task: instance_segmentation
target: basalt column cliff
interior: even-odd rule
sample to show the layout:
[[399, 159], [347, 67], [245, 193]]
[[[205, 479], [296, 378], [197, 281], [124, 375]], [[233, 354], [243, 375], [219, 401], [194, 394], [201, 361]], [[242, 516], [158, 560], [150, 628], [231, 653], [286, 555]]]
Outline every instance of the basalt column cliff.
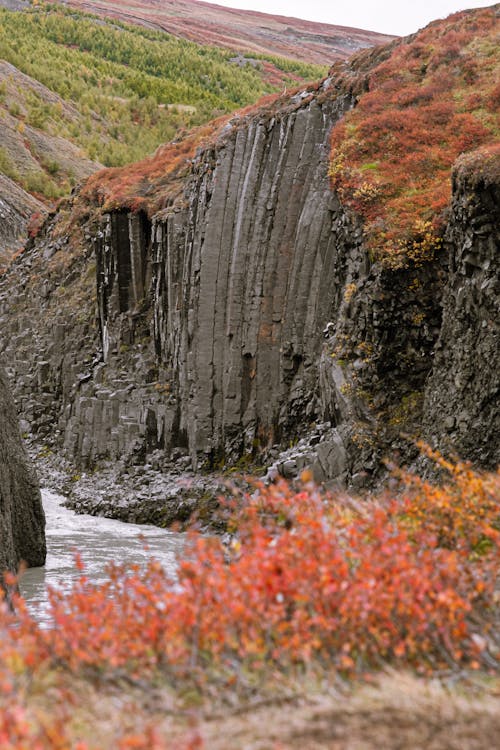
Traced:
[[14, 304], [25, 321], [38, 306], [38, 321], [20, 327], [5, 345], [14, 373], [22, 413], [35, 431], [47, 435], [55, 424], [67, 454], [83, 465], [142, 451], [182, 449], [188, 452], [195, 466], [211, 466], [294, 439], [320, 416], [319, 369], [325, 327], [341, 307], [348, 268], [367, 266], [362, 251], [356, 247], [360, 234], [330, 189], [328, 175], [329, 135], [332, 125], [352, 103], [350, 95], [327, 96], [331, 80], [320, 89], [286, 100], [282, 110], [270, 106], [222, 125], [211, 145], [200, 150], [181, 179], [176, 172], [167, 183], [168, 204], [150, 219], [144, 211], [116, 210], [88, 220], [78, 251], [66, 235], [56, 239], [64, 213], [56, 214], [29, 252], [33, 264], [27, 286], [20, 284], [28, 254], [7, 273], [17, 294], [3, 295], [4, 318], [12, 325]]
[[[244, 129], [229, 125], [221, 145], [205, 151], [195, 161], [181, 201], [159, 213], [151, 226], [140, 216], [115, 213], [106, 220], [101, 239], [95, 241], [98, 275], [98, 304], [104, 362], [112, 362], [118, 348], [135, 343], [134, 319], [144, 298], [151, 307], [155, 354], [168, 394], [143, 417], [149, 437], [168, 448], [185, 444], [195, 461], [238, 458], [244, 451], [276, 443], [299, 432], [318, 415], [317, 364], [323, 341], [322, 331], [339, 303], [338, 296], [347, 267], [338, 238], [344, 229], [338, 206], [330, 190], [326, 170], [329, 131], [332, 122], [349, 102], [347, 98], [322, 106], [314, 100], [284, 116], [252, 120]], [[82, 429], [78, 414], [73, 417], [76, 439]]]
[[3, 371], [0, 367], [0, 573], [7, 570], [15, 571], [22, 560], [29, 566], [39, 566], [44, 564], [46, 551], [44, 533], [45, 522], [38, 485], [28, 462], [22, 443], [14, 406]]

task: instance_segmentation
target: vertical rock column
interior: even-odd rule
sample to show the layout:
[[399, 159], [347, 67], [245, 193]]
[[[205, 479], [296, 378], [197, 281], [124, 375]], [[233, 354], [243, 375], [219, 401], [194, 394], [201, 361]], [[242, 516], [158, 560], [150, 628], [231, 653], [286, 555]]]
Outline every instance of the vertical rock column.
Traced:
[[500, 413], [498, 407], [500, 395], [500, 329], [498, 312], [500, 308], [500, 285], [498, 260], [500, 251], [500, 154], [488, 156], [463, 157], [453, 171], [453, 194], [447, 237], [450, 254], [450, 272], [443, 299], [443, 323], [425, 396], [424, 421], [427, 438], [442, 449], [452, 446], [454, 451], [485, 466], [495, 468], [500, 460]]
[[41, 502], [40, 490], [22, 443], [13, 401], [8, 388], [4, 372], [0, 367], [0, 572], [6, 570], [15, 571], [22, 560], [29, 566], [39, 566], [45, 563], [46, 549], [44, 530], [45, 519]]

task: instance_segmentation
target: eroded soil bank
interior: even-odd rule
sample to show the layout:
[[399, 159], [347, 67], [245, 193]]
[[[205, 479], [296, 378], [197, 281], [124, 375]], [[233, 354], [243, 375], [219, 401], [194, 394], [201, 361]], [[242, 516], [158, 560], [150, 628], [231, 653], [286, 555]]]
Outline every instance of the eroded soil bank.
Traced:
[[[172, 694], [160, 690], [146, 693], [130, 687], [109, 687], [97, 690], [84, 683], [76, 686], [79, 699], [72, 719], [78, 727], [78, 739], [99, 736], [100, 747], [114, 749], [117, 729], [132, 731], [147, 724], [154, 727], [158, 737], [169, 739], [172, 748], [188, 747], [200, 750], [373, 750], [382, 746], [388, 750], [483, 750], [497, 747], [500, 725], [500, 692], [498, 684], [472, 679], [459, 687], [436, 680], [417, 679], [405, 673], [394, 672], [382, 677], [370, 685], [327, 687], [296, 685], [288, 691], [288, 697], [260, 699], [243, 705], [219, 707], [180, 707]], [[47, 695], [37, 694], [30, 699], [41, 707], [46, 706]]]

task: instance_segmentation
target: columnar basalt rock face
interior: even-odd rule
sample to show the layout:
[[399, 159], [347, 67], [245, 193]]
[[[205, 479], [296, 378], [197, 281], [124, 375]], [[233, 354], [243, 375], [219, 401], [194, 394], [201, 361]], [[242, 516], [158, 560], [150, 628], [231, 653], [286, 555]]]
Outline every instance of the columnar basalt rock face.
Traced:
[[[136, 372], [130, 372], [123, 388], [92, 382], [70, 408], [65, 444], [84, 459], [109, 452], [122, 453], [125, 445], [143, 441], [150, 448], [187, 447], [195, 465], [239, 458], [243, 452], [293, 438], [319, 415], [318, 362], [323, 342], [323, 329], [339, 307], [348, 259], [338, 235], [346, 220], [328, 184], [329, 129], [350, 102], [346, 97], [320, 106], [315, 100], [287, 115], [252, 121], [248, 128], [231, 128], [220, 147], [206, 150], [195, 160], [182, 200], [156, 217], [151, 225], [142, 214], [112, 213], [93, 239], [97, 262], [99, 327], [106, 372], [116, 373], [122, 359], [138, 355]], [[92, 430], [94, 445], [84, 445], [78, 438], [96, 418], [103, 427]]]
[[[401, 432], [431, 438], [445, 450], [449, 443], [464, 454], [490, 466], [495, 461], [498, 432], [494, 367], [499, 347], [494, 321], [498, 302], [498, 271], [493, 258], [498, 251], [498, 182], [487, 185], [457, 175], [448, 232], [449, 256], [392, 269], [369, 258], [360, 221], [343, 206], [328, 181], [330, 128], [354, 102], [347, 94], [336, 96], [327, 80], [317, 93], [291, 99], [278, 111], [265, 110], [229, 123], [214, 144], [198, 150], [184, 183], [176, 182], [167, 206], [149, 219], [144, 213], [115, 210], [78, 224], [74, 217], [79, 202], [52, 217], [42, 234], [9, 270], [0, 284], [0, 314], [5, 337], [1, 343], [22, 414], [38, 437], [64, 450], [74, 463], [91, 467], [102, 459], [146, 461], [175, 458], [181, 467], [210, 468], [263, 452], [288, 477], [310, 464], [318, 481], [337, 479], [355, 487], [379, 481], [383, 457], [395, 451], [411, 459], [411, 450]], [[284, 458], [275, 458], [282, 447], [290, 449]], [[73, 228], [68, 236], [65, 222], [69, 215]]]
[[15, 571], [22, 560], [29, 566], [39, 566], [44, 564], [46, 552], [44, 532], [45, 520], [38, 485], [23, 447], [15, 409], [3, 370], [0, 367], [0, 574], [5, 570]]
[[156, 330], [160, 359], [164, 364], [175, 363], [172, 386], [180, 404], [179, 430], [187, 435], [192, 452], [214, 458], [219, 451], [234, 458], [257, 443], [266, 445], [292, 435], [317, 415], [317, 362], [322, 344], [322, 331], [338, 304], [337, 296], [345, 271], [332, 225], [335, 205], [326, 174], [328, 135], [333, 115], [314, 103], [281, 121], [252, 123], [248, 129], [236, 131], [220, 154], [213, 154], [214, 168], [206, 159], [197, 166], [198, 175], [190, 190], [182, 228], [177, 214], [166, 217], [156, 228], [157, 261], [154, 274]]
[[424, 419], [427, 434], [434, 443], [444, 448], [448, 447], [484, 466], [495, 468], [500, 462], [500, 334], [499, 326], [500, 286], [498, 263], [500, 252], [500, 170], [468, 164], [466, 159], [453, 172], [453, 198], [447, 235], [450, 257], [450, 271], [443, 298], [443, 323], [437, 344], [432, 373], [426, 388]]

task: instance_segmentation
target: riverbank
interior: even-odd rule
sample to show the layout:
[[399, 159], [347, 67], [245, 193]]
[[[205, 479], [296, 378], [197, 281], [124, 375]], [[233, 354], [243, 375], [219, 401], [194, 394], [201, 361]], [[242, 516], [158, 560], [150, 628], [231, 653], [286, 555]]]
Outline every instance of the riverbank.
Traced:
[[[96, 686], [71, 675], [71, 690], [75, 700], [65, 724], [68, 740], [85, 743], [84, 747], [111, 750], [134, 748], [141, 750], [205, 750], [371, 750], [382, 746], [385, 750], [483, 750], [497, 747], [500, 730], [500, 683], [477, 678], [456, 685], [443, 679], [418, 679], [404, 672], [391, 672], [379, 677], [371, 683], [351, 685], [337, 683], [334, 688], [326, 679], [324, 685], [291, 684], [287, 693], [231, 706], [184, 704], [170, 692], [161, 689], [147, 690], [125, 684]], [[52, 684], [48, 692], [35, 685], [30, 688], [27, 705], [40, 716], [54, 715], [54, 703], [61, 700], [60, 692], [70, 676], [54, 678], [52, 674]], [[52, 748], [48, 741], [41, 747]]]
[[199, 474], [186, 467], [185, 455], [163, 468], [161, 456], [150, 455], [150, 461], [143, 464], [133, 464], [102, 462], [99, 467], [89, 471], [79, 471], [63, 457], [28, 439], [28, 449], [37, 471], [41, 487], [66, 497], [65, 506], [80, 514], [94, 515], [136, 524], [150, 524], [164, 528], [175, 526], [182, 529], [189, 523], [197, 522], [202, 530], [221, 532], [224, 528], [224, 520], [219, 498], [230, 495], [232, 484], [243, 482], [237, 476], [231, 477], [220, 474]]
[[[182, 529], [197, 523], [201, 530], [219, 533], [225, 530], [225, 512], [221, 498], [229, 498], [236, 489], [250, 489], [249, 477], [268, 482], [282, 477], [291, 481], [299, 478], [303, 470], [310, 469], [318, 482], [322, 483], [322, 474], [317, 475], [319, 448], [323, 444], [329, 446], [334, 430], [326, 424], [318, 424], [303, 438], [285, 451], [273, 445], [257, 465], [249, 455], [234, 466], [224, 466], [218, 471], [194, 472], [189, 455], [178, 449], [169, 459], [162, 450], [154, 451], [140, 460], [100, 461], [93, 469], [81, 470], [49, 446], [41, 444], [27, 433], [25, 440], [36, 469], [42, 487], [65, 496], [65, 505], [76, 512], [90, 514], [137, 524], [151, 524], [164, 528], [175, 526]], [[331, 460], [337, 460], [329, 447], [323, 456], [321, 466]], [[336, 480], [327, 484], [332, 488], [339, 486]]]

